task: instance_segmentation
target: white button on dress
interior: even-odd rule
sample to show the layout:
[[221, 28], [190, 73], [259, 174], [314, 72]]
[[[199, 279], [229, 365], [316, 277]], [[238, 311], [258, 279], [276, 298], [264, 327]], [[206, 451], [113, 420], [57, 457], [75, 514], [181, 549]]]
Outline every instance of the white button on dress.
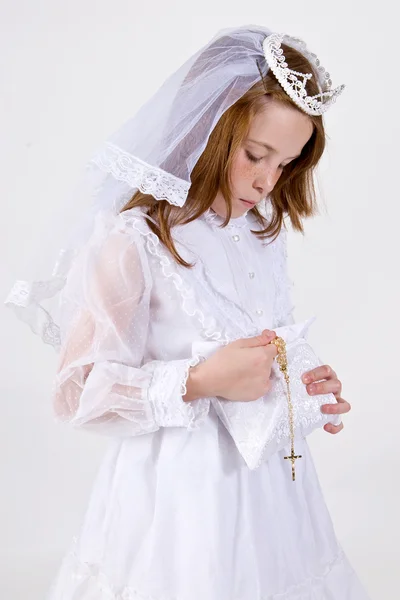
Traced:
[[232, 238], [235, 242], [238, 242], [240, 240], [240, 236], [238, 235], [233, 235]]

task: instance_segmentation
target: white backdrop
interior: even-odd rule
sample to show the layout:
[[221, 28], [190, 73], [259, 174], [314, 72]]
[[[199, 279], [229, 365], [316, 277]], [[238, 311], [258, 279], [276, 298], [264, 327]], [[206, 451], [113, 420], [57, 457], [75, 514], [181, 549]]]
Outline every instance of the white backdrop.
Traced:
[[[399, 335], [399, 204], [398, 181], [399, 90], [396, 4], [388, 0], [373, 5], [366, 0], [325, 2], [287, 0], [283, 3], [202, 0], [201, 6], [183, 0], [143, 2], [123, 0], [38, 0], [0, 1], [1, 236], [1, 298], [5, 297], [50, 209], [72, 186], [79, 171], [99, 142], [128, 118], [177, 66], [222, 27], [255, 23], [304, 38], [333, 76], [334, 86], [345, 82], [348, 87], [325, 118], [330, 141], [319, 174], [321, 215], [306, 224], [306, 236], [289, 235], [290, 272], [295, 284], [296, 319], [318, 315], [309, 337], [326, 363], [331, 364], [343, 382], [343, 395], [354, 408], [345, 418], [345, 430], [335, 437], [321, 430], [309, 438], [322, 485], [339, 539], [373, 600], [395, 600], [399, 598], [398, 583], [400, 521], [398, 513], [399, 413], [396, 360]], [[1, 535], [0, 597], [9, 600], [42, 600], [62, 557], [84, 514], [93, 479], [108, 440], [54, 424], [49, 397], [56, 356], [5, 308], [0, 309], [2, 386], [0, 531]]]

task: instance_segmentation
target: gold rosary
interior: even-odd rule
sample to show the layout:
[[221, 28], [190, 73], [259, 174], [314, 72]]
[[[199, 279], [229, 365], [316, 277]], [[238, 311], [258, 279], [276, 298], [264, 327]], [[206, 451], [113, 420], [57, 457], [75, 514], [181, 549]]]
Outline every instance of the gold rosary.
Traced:
[[276, 345], [278, 352], [276, 359], [283, 374], [287, 385], [287, 395], [289, 411], [290, 436], [291, 438], [291, 453], [289, 456], [285, 456], [284, 459], [290, 460], [292, 464], [292, 480], [295, 481], [295, 460], [303, 457], [300, 455], [295, 455], [294, 446], [294, 430], [293, 407], [291, 399], [290, 384], [289, 380], [287, 355], [286, 348], [286, 343], [284, 339], [280, 337], [276, 337], [269, 343]]

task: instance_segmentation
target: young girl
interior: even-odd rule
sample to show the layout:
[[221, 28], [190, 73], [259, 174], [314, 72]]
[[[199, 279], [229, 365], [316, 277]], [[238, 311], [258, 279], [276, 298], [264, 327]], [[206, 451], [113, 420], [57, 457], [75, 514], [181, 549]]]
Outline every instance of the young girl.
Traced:
[[[325, 141], [322, 115], [344, 88], [331, 89], [330, 78], [300, 40], [276, 35], [265, 28], [252, 26], [223, 30], [170, 77], [151, 100], [109, 140], [91, 162], [87, 177], [93, 187], [93, 203], [79, 234], [60, 255], [51, 279], [33, 287], [20, 281], [8, 300], [22, 317], [27, 308], [35, 330], [61, 351], [54, 389], [54, 408], [58, 419], [76, 427], [111, 436], [110, 446], [98, 475], [83, 524], [63, 562], [48, 598], [57, 600], [368, 600], [335, 535], [305, 437], [297, 434], [295, 476], [291, 477], [290, 446], [278, 450], [251, 470], [210, 400], [219, 398], [236, 405], [239, 412], [271, 391], [271, 369], [277, 354], [276, 328], [295, 325], [286, 265], [285, 215], [297, 231], [303, 231], [302, 219], [316, 214], [312, 174], [323, 152]], [[338, 401], [322, 406], [326, 432], [337, 433], [344, 425], [332, 425], [333, 417], [350, 411], [350, 404], [341, 398], [341, 384], [331, 366], [323, 365], [300, 374], [309, 396], [333, 393]], [[44, 308], [43, 301], [61, 292], [57, 312]]]

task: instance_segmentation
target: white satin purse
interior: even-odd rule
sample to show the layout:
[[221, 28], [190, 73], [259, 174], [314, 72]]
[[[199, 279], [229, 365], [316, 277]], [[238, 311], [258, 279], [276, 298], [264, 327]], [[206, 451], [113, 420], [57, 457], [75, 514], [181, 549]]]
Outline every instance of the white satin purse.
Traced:
[[[290, 429], [286, 382], [278, 364], [274, 361], [271, 373], [271, 388], [267, 394], [255, 401], [245, 402], [232, 401], [217, 397], [211, 399], [212, 405], [233, 439], [236, 446], [249, 468], [254, 469], [276, 452], [290, 444]], [[324, 404], [336, 404], [337, 400], [332, 393], [310, 396], [301, 378], [304, 373], [322, 364], [306, 339], [307, 332], [315, 317], [303, 322], [282, 327], [275, 329], [276, 335], [285, 339], [289, 373], [295, 437], [305, 437], [317, 428], [322, 427], [327, 423], [341, 424], [341, 415], [323, 414], [319, 408]], [[221, 343], [208, 341], [193, 342], [192, 353], [208, 358], [221, 347]]]

